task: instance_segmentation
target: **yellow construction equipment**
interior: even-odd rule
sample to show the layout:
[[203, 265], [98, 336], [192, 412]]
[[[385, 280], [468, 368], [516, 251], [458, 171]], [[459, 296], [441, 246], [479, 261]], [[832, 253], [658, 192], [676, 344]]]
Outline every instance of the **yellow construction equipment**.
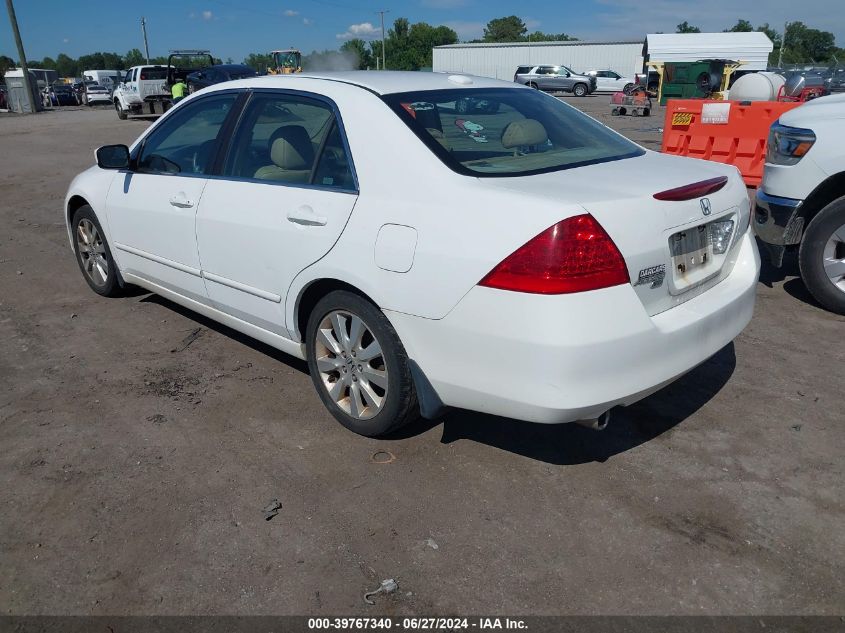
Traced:
[[273, 60], [273, 66], [267, 70], [268, 74], [290, 74], [302, 72], [302, 55], [300, 51], [296, 49], [279, 50], [271, 51], [271, 55]]

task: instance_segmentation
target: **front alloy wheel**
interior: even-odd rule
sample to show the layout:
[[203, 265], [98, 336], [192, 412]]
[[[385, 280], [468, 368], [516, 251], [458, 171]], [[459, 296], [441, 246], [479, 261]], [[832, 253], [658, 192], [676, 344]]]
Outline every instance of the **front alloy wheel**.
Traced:
[[102, 229], [90, 205], [83, 205], [74, 214], [71, 225], [74, 249], [79, 267], [86, 281], [91, 289], [102, 296], [114, 297], [122, 295], [122, 289], [118, 271], [111, 254], [110, 248]]
[[99, 288], [105, 286], [109, 280], [109, 265], [106, 257], [105, 246], [97, 228], [90, 219], [84, 218], [77, 224], [76, 236], [81, 268], [88, 281]]

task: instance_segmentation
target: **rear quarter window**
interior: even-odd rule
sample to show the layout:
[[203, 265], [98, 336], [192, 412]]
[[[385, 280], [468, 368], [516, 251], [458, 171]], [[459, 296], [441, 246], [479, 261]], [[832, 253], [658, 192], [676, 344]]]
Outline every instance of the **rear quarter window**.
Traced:
[[521, 66], [517, 68], [516, 73], [517, 74], [528, 74], [530, 71], [532, 67], [526, 66]]

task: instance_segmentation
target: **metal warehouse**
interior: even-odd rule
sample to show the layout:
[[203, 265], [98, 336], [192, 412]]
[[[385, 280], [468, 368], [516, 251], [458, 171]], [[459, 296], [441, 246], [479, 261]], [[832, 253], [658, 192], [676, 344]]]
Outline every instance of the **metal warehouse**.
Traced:
[[725, 32], [719, 33], [670, 34], [648, 34], [646, 38], [645, 51], [650, 61], [675, 62], [689, 62], [704, 59], [727, 59], [745, 62], [739, 69], [744, 70], [766, 70], [769, 56], [773, 49], [773, 44], [766, 34], [761, 32]]
[[582, 41], [523, 42], [505, 43], [471, 43], [440, 46], [433, 48], [433, 71], [438, 72], [457, 72], [507, 80], [512, 80], [518, 66], [532, 64], [564, 65], [579, 72], [595, 69], [609, 69], [623, 75], [630, 75], [643, 69], [643, 40], [605, 42]]

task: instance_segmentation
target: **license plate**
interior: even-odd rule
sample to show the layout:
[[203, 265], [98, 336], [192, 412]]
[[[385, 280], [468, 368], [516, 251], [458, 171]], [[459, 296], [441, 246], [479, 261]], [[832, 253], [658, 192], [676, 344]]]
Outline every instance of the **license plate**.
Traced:
[[692, 113], [677, 112], [673, 113], [671, 125], [674, 126], [687, 126], [691, 124], [692, 120]]
[[672, 255], [672, 261], [675, 278], [681, 280], [688, 279], [690, 274], [706, 266], [714, 260], [708, 237], [708, 225], [700, 225], [674, 234], [670, 239], [670, 247]]

